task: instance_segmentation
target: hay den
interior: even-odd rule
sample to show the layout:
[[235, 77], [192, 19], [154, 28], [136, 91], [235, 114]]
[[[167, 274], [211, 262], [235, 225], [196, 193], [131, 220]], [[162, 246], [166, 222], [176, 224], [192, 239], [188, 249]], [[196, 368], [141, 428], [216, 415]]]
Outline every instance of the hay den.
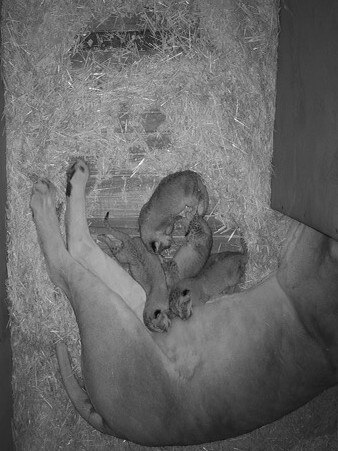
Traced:
[[[57, 187], [59, 221], [64, 228], [66, 170], [77, 157], [82, 157], [89, 163], [91, 174], [87, 196], [87, 212], [93, 236], [100, 234], [104, 217], [107, 211], [115, 224], [135, 234], [138, 213], [160, 179], [172, 172], [191, 168], [202, 175], [211, 199], [210, 219], [215, 235], [216, 251], [223, 246], [235, 246], [242, 235], [248, 246], [250, 257], [243, 287], [253, 286], [276, 268], [290, 219], [272, 210], [269, 205], [278, 35], [278, 0], [190, 0], [113, 0], [109, 1], [83, 0], [5, 0], [3, 6], [2, 37], [2, 59], [6, 101], [8, 208], [8, 290], [13, 357], [14, 433], [17, 450], [58, 449], [141, 449], [136, 445], [100, 434], [78, 416], [68, 398], [62, 384], [55, 355], [55, 343], [64, 338], [68, 346], [76, 374], [81, 379], [79, 333], [73, 312], [64, 294], [50, 282], [39, 246], [29, 206], [32, 183], [39, 175], [49, 178]], [[245, 436], [217, 444], [191, 447], [198, 450], [267, 449], [312, 449], [309, 441], [315, 428], [323, 431], [318, 443], [321, 448], [333, 440], [323, 425], [337, 421], [332, 411], [324, 407], [331, 396], [325, 395], [280, 421]]]

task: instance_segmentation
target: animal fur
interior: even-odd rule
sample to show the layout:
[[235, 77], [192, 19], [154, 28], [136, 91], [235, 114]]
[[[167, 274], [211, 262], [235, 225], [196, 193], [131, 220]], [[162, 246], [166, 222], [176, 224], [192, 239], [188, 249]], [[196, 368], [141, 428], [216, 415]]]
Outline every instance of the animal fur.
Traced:
[[[170, 261], [165, 261], [162, 263], [166, 279], [169, 292], [175, 287], [180, 280], [195, 276], [198, 274], [205, 264], [210, 254], [213, 241], [212, 236], [212, 232], [207, 222], [196, 213], [189, 224], [186, 236], [186, 243], [181, 246]], [[180, 302], [172, 302], [174, 309], [170, 308], [170, 313], [184, 320], [188, 319], [191, 315], [192, 311], [190, 307], [190, 301], [186, 302], [186, 298], [180, 297]]]
[[208, 302], [212, 296], [223, 294], [232, 294], [243, 277], [248, 259], [247, 253], [237, 252], [222, 252], [220, 253], [212, 254], [200, 272], [194, 277], [183, 279], [177, 282], [171, 291], [169, 297], [169, 306], [172, 313], [179, 316], [183, 305], [185, 306], [185, 310], [192, 311], [195, 306]]
[[168, 291], [164, 272], [158, 255], [148, 252], [140, 237], [135, 237], [131, 238], [128, 234], [110, 226], [107, 213], [105, 220], [105, 224], [110, 233], [116, 238], [122, 242], [119, 248], [111, 246], [111, 242], [102, 236], [115, 258], [122, 264], [127, 264], [131, 274], [136, 281], [140, 284], [145, 291], [146, 295], [146, 301], [143, 313], [143, 320], [148, 329], [155, 332], [166, 332], [170, 326], [169, 311], [169, 304]]
[[148, 202], [143, 205], [139, 215], [139, 225], [140, 235], [145, 245], [149, 252], [160, 253], [171, 246], [174, 223], [179, 214], [188, 206], [191, 211], [191, 217], [196, 213], [203, 217], [207, 210], [209, 202], [209, 198], [207, 190], [200, 175], [193, 171], [189, 170], [182, 171], [170, 174], [161, 180]]
[[205, 264], [210, 254], [213, 242], [212, 233], [211, 229], [206, 220], [197, 214], [195, 214], [189, 224], [186, 235], [186, 242], [177, 250], [172, 259], [163, 262], [163, 266], [166, 277], [168, 289], [171, 290], [179, 280], [194, 276], [198, 274]]
[[[39, 243], [45, 258], [47, 271], [52, 281], [65, 292], [73, 308], [80, 331], [82, 350], [82, 372], [88, 396], [77, 396], [72, 373], [64, 372], [64, 382], [79, 413], [94, 426], [107, 433], [147, 446], [190, 445], [206, 443], [240, 435], [269, 423], [296, 409], [326, 389], [338, 383], [338, 242], [304, 225], [295, 222], [287, 240], [279, 268], [261, 283], [245, 291], [221, 297], [196, 307], [192, 317], [187, 323], [175, 318], [167, 334], [150, 333], [135, 313], [143, 299], [143, 289], [115, 260], [106, 256], [91, 238], [85, 214], [85, 186], [88, 179], [88, 167], [79, 159], [70, 180], [71, 194], [67, 198], [66, 223], [67, 248], [61, 233], [55, 206], [55, 187], [47, 179], [40, 179], [34, 184], [31, 205]], [[66, 365], [61, 358], [60, 365]]]

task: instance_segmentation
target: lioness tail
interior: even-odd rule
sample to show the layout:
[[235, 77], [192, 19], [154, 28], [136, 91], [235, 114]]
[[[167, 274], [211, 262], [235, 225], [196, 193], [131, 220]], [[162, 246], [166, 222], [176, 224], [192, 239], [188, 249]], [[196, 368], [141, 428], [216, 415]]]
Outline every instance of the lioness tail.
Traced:
[[72, 370], [67, 348], [64, 342], [61, 341], [56, 344], [56, 353], [62, 378], [66, 391], [76, 410], [91, 426], [103, 433], [108, 434], [112, 434], [101, 415], [96, 412], [85, 390], [81, 388]]

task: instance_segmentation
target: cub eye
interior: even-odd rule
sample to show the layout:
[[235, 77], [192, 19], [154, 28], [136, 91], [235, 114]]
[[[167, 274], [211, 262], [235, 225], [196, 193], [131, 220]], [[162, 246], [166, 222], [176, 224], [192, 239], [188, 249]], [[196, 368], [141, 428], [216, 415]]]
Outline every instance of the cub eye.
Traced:
[[187, 296], [190, 292], [190, 290], [188, 289], [184, 289], [182, 292], [182, 296]]

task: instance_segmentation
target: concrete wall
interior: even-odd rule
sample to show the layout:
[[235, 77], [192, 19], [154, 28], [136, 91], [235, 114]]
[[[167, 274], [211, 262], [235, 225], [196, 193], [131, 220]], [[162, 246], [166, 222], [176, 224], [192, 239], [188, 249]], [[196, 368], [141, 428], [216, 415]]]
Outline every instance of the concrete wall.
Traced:
[[[8, 314], [6, 306], [6, 301], [7, 297], [5, 283], [7, 275], [6, 266], [6, 208], [6, 142], [4, 130], [4, 118], [0, 122], [0, 450], [5, 451], [14, 449], [13, 445], [11, 429], [12, 407], [11, 378], [12, 369], [11, 358], [10, 335], [8, 327]], [[0, 117], [2, 117], [4, 106], [4, 88], [1, 78], [0, 83]], [[0, 8], [2, 5], [1, 0], [0, 1]]]

